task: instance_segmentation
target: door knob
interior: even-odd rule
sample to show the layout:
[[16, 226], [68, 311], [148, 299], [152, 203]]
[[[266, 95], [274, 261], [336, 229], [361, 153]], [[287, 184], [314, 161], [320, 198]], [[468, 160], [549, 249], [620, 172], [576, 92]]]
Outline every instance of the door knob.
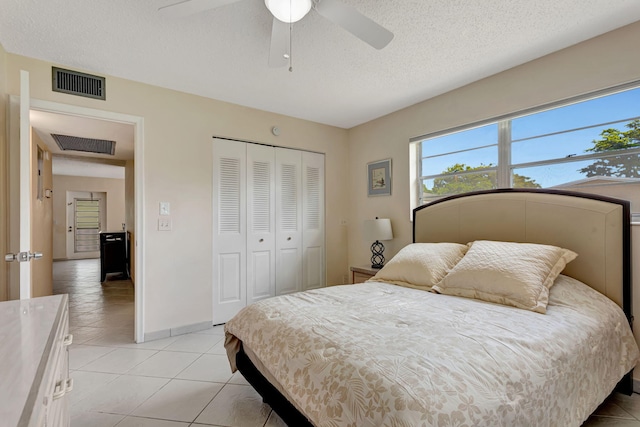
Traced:
[[39, 252], [32, 253], [30, 252], [21, 252], [16, 254], [10, 253], [5, 255], [5, 261], [8, 262], [18, 261], [19, 262], [27, 262], [33, 259], [41, 259], [43, 256], [43, 254]]

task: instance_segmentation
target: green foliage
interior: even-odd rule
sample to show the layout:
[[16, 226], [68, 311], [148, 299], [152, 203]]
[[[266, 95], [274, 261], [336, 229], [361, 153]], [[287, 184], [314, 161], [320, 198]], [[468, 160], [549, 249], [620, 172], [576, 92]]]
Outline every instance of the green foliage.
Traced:
[[529, 177], [517, 174], [513, 174], [513, 188], [541, 188], [541, 185], [535, 182], [535, 180]]
[[[618, 156], [599, 159], [592, 164], [579, 170], [580, 173], [586, 174], [587, 177], [600, 176], [610, 176], [632, 178], [640, 178], [640, 160], [638, 154], [628, 154], [620, 153]], [[593, 141], [594, 146], [586, 151], [596, 153], [640, 147], [640, 119], [637, 119], [625, 125], [630, 130], [622, 131], [611, 128], [603, 130], [600, 135], [601, 139]]]
[[[472, 167], [465, 164], [457, 163], [445, 169], [441, 174], [452, 174], [447, 176], [434, 179], [433, 188], [430, 190], [423, 184], [423, 193], [435, 196], [442, 196], [454, 194], [459, 194], [474, 191], [487, 190], [496, 188], [496, 174], [494, 170], [490, 170], [492, 164], [487, 165], [481, 164], [480, 166]], [[514, 187], [521, 188], [539, 188], [542, 187], [530, 178], [522, 175], [514, 174]], [[472, 171], [475, 173], [455, 174], [457, 172], [469, 172]]]

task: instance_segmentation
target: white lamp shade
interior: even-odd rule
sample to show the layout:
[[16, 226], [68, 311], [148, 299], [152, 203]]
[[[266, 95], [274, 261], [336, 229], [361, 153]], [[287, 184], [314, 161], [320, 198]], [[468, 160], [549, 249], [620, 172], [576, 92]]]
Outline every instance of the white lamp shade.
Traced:
[[389, 240], [393, 239], [393, 235], [392, 231], [391, 222], [388, 218], [377, 219], [372, 220], [365, 220], [364, 225], [364, 234], [367, 240], [372, 241], [382, 241]]
[[310, 10], [312, 6], [311, 0], [265, 0], [265, 4], [268, 10], [272, 13], [274, 17], [283, 22], [288, 23], [296, 22], [303, 18]]

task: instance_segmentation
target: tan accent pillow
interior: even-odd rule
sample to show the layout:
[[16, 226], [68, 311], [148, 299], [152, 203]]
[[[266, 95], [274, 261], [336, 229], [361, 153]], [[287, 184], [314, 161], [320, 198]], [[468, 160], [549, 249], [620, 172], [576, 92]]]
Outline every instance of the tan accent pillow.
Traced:
[[442, 281], [433, 287], [434, 292], [471, 298], [517, 307], [545, 314], [548, 301], [550, 288], [567, 263], [576, 258], [577, 254], [569, 250], [549, 245], [490, 241], [476, 241], [469, 244], [470, 248], [463, 259], [456, 265]]
[[373, 277], [367, 281], [385, 282], [407, 287], [429, 290], [443, 278], [456, 263], [460, 261], [468, 249], [468, 246], [456, 243], [415, 243], [408, 245], [402, 249]]

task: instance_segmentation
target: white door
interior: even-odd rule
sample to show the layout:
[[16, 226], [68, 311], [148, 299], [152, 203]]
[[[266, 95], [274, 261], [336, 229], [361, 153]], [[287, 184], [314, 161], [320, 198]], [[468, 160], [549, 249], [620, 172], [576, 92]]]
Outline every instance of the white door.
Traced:
[[303, 290], [319, 288], [325, 285], [324, 214], [324, 155], [315, 153], [302, 152], [302, 163], [303, 173], [302, 177], [303, 197], [302, 207], [303, 211], [303, 232], [302, 236], [303, 258]]
[[275, 295], [275, 202], [275, 151], [273, 147], [254, 144], [247, 144], [247, 304]]
[[31, 297], [31, 270], [30, 261], [34, 258], [42, 258], [42, 253], [31, 253], [31, 171], [30, 167], [31, 131], [29, 114], [30, 110], [29, 73], [21, 69], [20, 76], [20, 96], [17, 102], [11, 102], [10, 109], [11, 118], [10, 123], [10, 149], [9, 174], [10, 190], [9, 197], [11, 202], [19, 201], [17, 207], [10, 208], [9, 215], [10, 230], [9, 243], [9, 248], [11, 252], [5, 255], [5, 261], [13, 263], [9, 268], [10, 280], [9, 298], [27, 299]]
[[276, 295], [286, 294], [302, 290], [302, 211], [301, 207], [302, 195], [302, 152], [298, 150], [276, 148], [276, 182], [275, 186], [276, 196]]
[[246, 242], [247, 238], [246, 221], [246, 144], [237, 142], [215, 139], [213, 147], [213, 162], [214, 166], [213, 181], [213, 318], [213, 324], [225, 323], [247, 304], [246, 288]]

